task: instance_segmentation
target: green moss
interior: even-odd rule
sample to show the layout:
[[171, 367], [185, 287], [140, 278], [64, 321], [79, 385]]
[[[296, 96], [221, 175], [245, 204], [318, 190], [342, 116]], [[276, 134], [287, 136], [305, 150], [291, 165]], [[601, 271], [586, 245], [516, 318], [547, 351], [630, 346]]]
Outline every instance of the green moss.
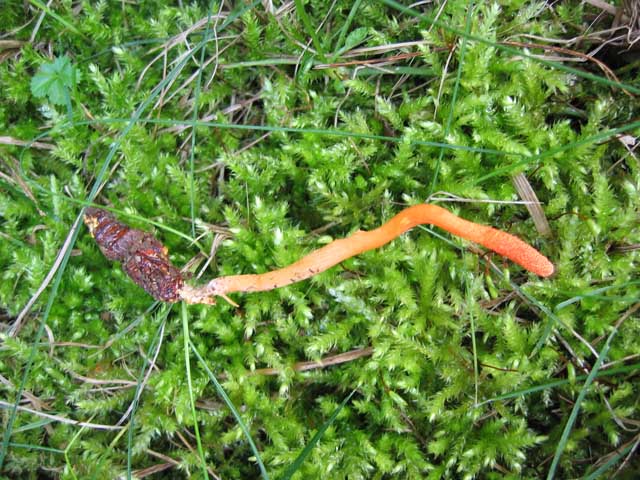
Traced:
[[[559, 455], [557, 478], [582, 477], [636, 442], [638, 323], [633, 308], [637, 303], [639, 169], [635, 157], [610, 130], [638, 137], [638, 106], [621, 88], [609, 85], [596, 65], [585, 61], [577, 73], [546, 63], [537, 56], [553, 54], [536, 48], [506, 47], [504, 42], [532, 42], [533, 37], [576, 39], [593, 20], [591, 8], [576, 1], [550, 7], [515, 0], [496, 5], [448, 1], [433, 29], [431, 5], [416, 17], [392, 2], [295, 2], [293, 10], [269, 12], [264, 3], [178, 7], [166, 2], [50, 4], [41, 22], [39, 1], [0, 9], [0, 22], [20, 46], [0, 45], [0, 130], [3, 136], [53, 145], [53, 150], [0, 143], [0, 305], [5, 331], [46, 279], [85, 201], [112, 207], [123, 221], [158, 234], [176, 264], [197, 272], [215, 244], [216, 254], [198, 282], [220, 275], [264, 272], [291, 263], [312, 250], [360, 229], [373, 229], [407, 205], [422, 202], [437, 190], [476, 201], [446, 204], [462, 217], [510, 231], [540, 248], [557, 266], [556, 276], [543, 281], [494, 256], [495, 271], [467, 243], [435, 229], [417, 229], [378, 250], [363, 254], [307, 281], [273, 291], [233, 296], [240, 306], [188, 307], [190, 339], [221, 383], [248, 430], [269, 476], [279, 478], [307, 447], [309, 455], [292, 478], [539, 478], [550, 474], [550, 458]], [[157, 453], [175, 460], [166, 478], [199, 478], [204, 463], [220, 478], [257, 478], [258, 460], [238, 421], [192, 354], [189, 388], [179, 308], [159, 308], [113, 263], [106, 260], [82, 224], [54, 278], [33, 306], [18, 337], [0, 336], [0, 398], [3, 410], [0, 472], [11, 478], [99, 478], [138, 473], [161, 463]], [[524, 172], [543, 205], [553, 236], [541, 239], [523, 205], [482, 202], [519, 200], [510, 175]], [[566, 442], [559, 442], [589, 373], [613, 328], [618, 329], [605, 360], [625, 369], [591, 383]], [[65, 418], [113, 426], [138, 399], [121, 432], [61, 423], [10, 408], [17, 404]], [[295, 364], [371, 347], [369, 354], [341, 364], [298, 373]], [[66, 58], [54, 92], [29, 86]], [[625, 69], [618, 78], [633, 89], [637, 69]], [[200, 87], [196, 89], [202, 42], [206, 42]], [[640, 468], [633, 457], [623, 466], [626, 475]], [[232, 235], [218, 246], [218, 226]], [[468, 9], [473, 8], [469, 34], [464, 34]], [[382, 45], [420, 42], [383, 51]], [[367, 48], [369, 53], [351, 56], [354, 48]]]

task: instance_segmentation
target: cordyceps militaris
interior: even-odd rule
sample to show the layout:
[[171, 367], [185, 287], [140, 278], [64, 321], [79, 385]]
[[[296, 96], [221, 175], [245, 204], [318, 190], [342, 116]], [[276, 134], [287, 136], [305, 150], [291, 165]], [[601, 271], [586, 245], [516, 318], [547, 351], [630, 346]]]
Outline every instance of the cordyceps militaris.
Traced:
[[328, 269], [351, 257], [382, 246], [414, 227], [423, 224], [434, 225], [462, 238], [479, 244], [511, 260], [529, 271], [542, 277], [548, 277], [554, 273], [554, 265], [543, 255], [518, 237], [497, 229], [465, 220], [438, 206], [430, 204], [420, 204], [406, 208], [378, 228], [370, 231], [358, 231], [349, 237], [333, 241], [325, 246], [310, 253], [291, 265], [261, 274], [232, 275], [217, 278], [202, 286], [192, 286], [187, 284], [180, 272], [169, 260], [167, 250], [160, 241], [147, 232], [131, 228], [120, 222], [109, 212], [96, 208], [87, 208], [84, 220], [103, 253], [108, 259], [120, 261], [123, 269], [132, 280], [157, 300], [172, 302], [183, 300], [190, 303], [215, 304], [215, 297], [220, 296], [235, 305], [227, 295], [236, 292], [255, 292], [271, 290], [307, 279]]

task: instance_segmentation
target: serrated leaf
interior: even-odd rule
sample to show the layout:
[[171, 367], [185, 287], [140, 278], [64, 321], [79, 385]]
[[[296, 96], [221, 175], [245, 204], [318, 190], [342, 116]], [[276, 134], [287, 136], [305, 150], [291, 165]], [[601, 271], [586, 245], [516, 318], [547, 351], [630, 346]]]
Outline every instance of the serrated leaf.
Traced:
[[34, 96], [38, 98], [47, 97], [52, 104], [59, 105], [65, 105], [70, 90], [78, 83], [80, 75], [76, 68], [72, 65], [68, 57], [65, 55], [57, 58], [52, 62], [41, 65], [37, 73], [31, 78], [31, 91]]

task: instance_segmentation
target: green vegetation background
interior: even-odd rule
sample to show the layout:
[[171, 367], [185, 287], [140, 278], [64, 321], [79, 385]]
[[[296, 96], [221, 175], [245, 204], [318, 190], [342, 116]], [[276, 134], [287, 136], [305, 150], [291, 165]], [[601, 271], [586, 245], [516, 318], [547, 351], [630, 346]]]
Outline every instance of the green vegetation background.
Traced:
[[[639, 341], [638, 218], [640, 175], [637, 152], [639, 63], [630, 42], [633, 23], [606, 36], [616, 17], [584, 2], [420, 2], [409, 8], [393, 1], [194, 2], [29, 0], [4, 2], [0, 11], [0, 317], [1, 475], [7, 478], [304, 478], [564, 478], [633, 477], [639, 470]], [[263, 272], [283, 266], [335, 238], [377, 226], [408, 205], [429, 200], [446, 205], [463, 217], [513, 232], [542, 250], [557, 265], [557, 275], [543, 280], [434, 228], [417, 229], [384, 247], [352, 259], [308, 281], [265, 293], [233, 296], [239, 309], [221, 301], [214, 307], [157, 304], [102, 255], [78, 218], [86, 204], [106, 205], [132, 226], [154, 231], [169, 248], [173, 262], [205, 280], [219, 275]], [[538, 232], [513, 183], [516, 174], [524, 174], [537, 195], [550, 226], [550, 236]], [[303, 363], [346, 353], [342, 363], [299, 371]], [[443, 204], [454, 195], [471, 201]]]

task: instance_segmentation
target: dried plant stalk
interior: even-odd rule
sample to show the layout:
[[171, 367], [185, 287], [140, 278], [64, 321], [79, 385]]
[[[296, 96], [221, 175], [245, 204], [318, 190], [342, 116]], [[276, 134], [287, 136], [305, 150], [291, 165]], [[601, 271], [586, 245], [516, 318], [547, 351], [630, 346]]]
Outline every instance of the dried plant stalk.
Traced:
[[533, 220], [538, 233], [542, 236], [547, 237], [551, 235], [551, 229], [538, 199], [538, 198], [525, 175], [522, 172], [513, 177], [513, 182], [521, 198], [527, 202], [526, 207], [530, 214]]

